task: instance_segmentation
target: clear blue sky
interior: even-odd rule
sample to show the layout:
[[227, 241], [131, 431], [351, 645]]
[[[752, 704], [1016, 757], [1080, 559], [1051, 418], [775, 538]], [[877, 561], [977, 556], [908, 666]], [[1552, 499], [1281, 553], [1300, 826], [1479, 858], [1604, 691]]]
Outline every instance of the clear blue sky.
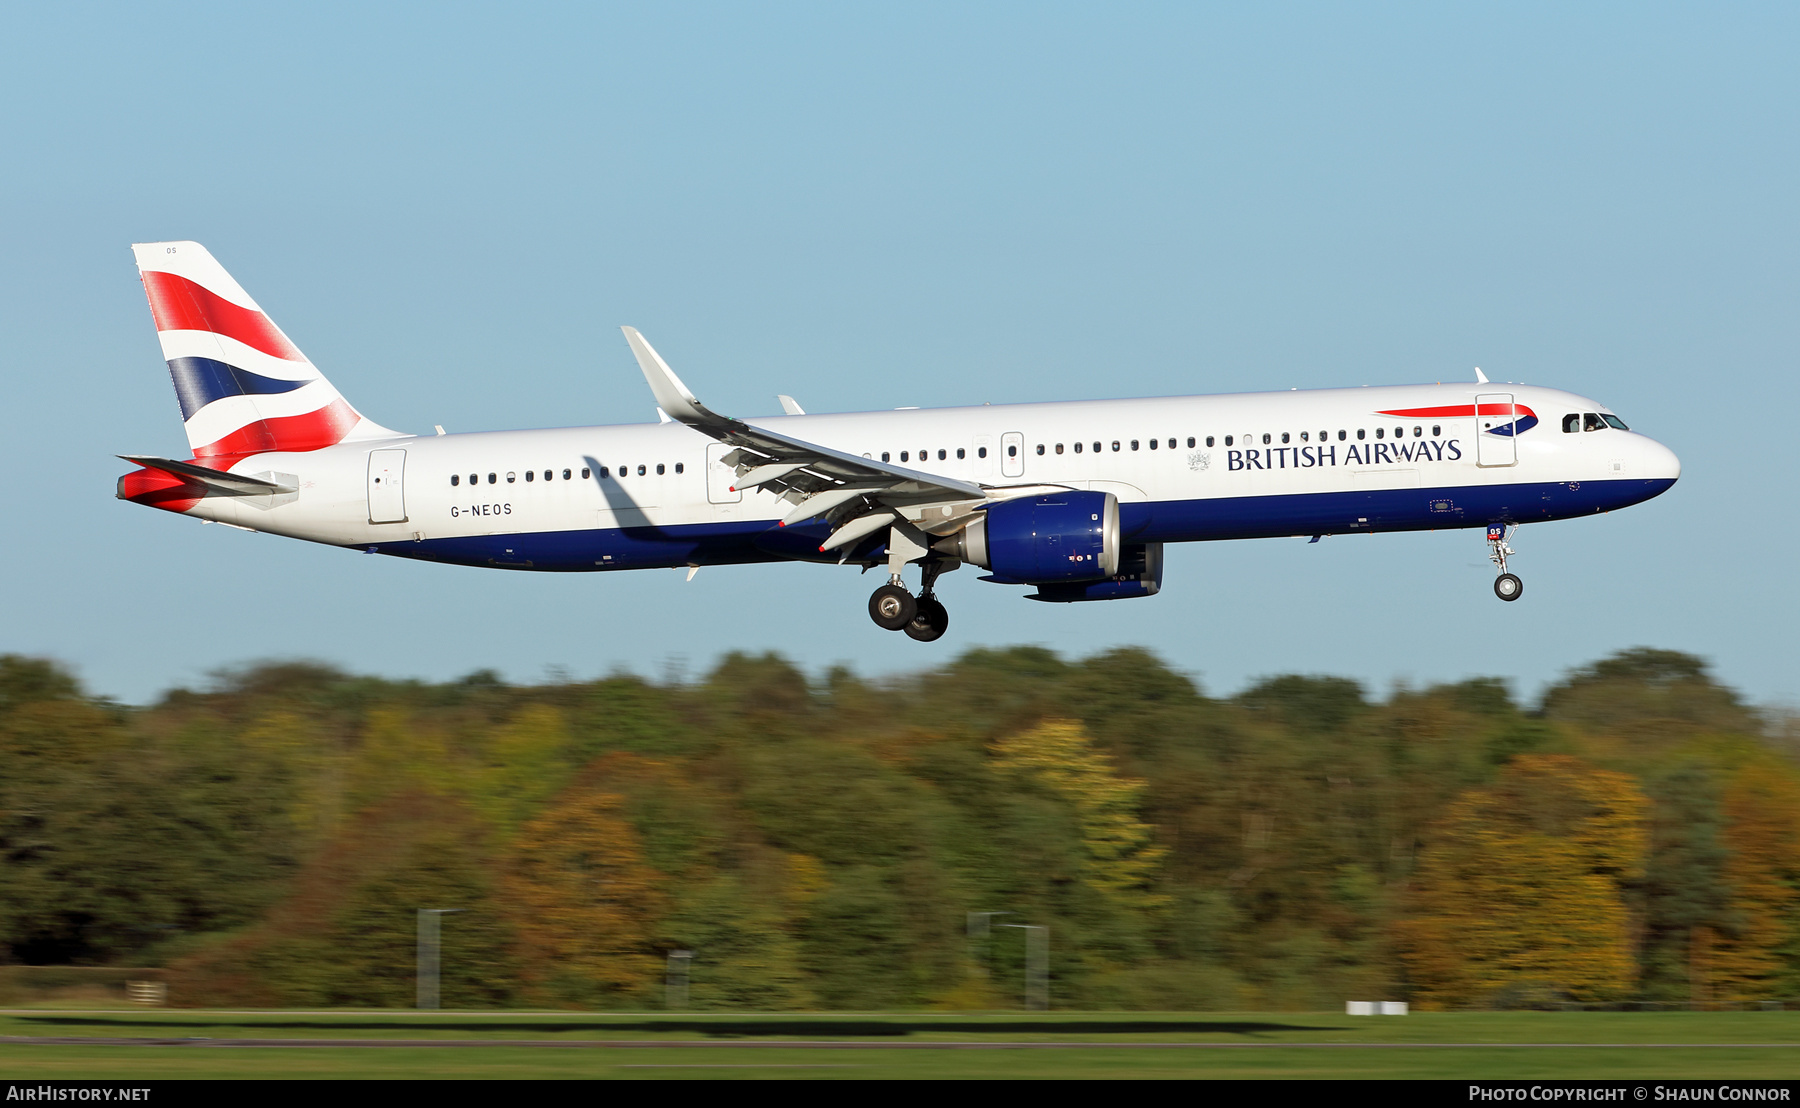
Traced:
[[[706, 667], [725, 649], [778, 650], [813, 670], [842, 661], [870, 675], [933, 665], [974, 644], [1040, 643], [1071, 654], [1141, 643], [1222, 693], [1274, 672], [1328, 672], [1388, 685], [1504, 675], [1528, 696], [1568, 667], [1639, 643], [1697, 652], [1758, 701], [1798, 701], [1794, 411], [1800, 330], [1800, 10], [1790, 5], [568, 5], [35, 5], [10, 11], [4, 94], [3, 422], [11, 469], [0, 649], [61, 657], [98, 691], [134, 701], [253, 657], [313, 656], [364, 672], [439, 679], [490, 666], [513, 679]], [[638, 325], [710, 405], [741, 416], [775, 412], [780, 391], [816, 411], [1426, 381], [1488, 374], [1592, 394], [1680, 453], [1686, 476], [1670, 495], [1610, 517], [1525, 527], [1517, 542], [1525, 599], [1497, 602], [1479, 531], [1172, 547], [1161, 597], [1106, 604], [1041, 606], [965, 572], [944, 579], [952, 632], [930, 648], [873, 628], [862, 608], [874, 580], [844, 569], [791, 565], [572, 577], [419, 565], [229, 530], [114, 501], [115, 453], [181, 451], [179, 416], [127, 244], [180, 237], [203, 241], [363, 412], [393, 428], [469, 430], [651, 420], [653, 405], [616, 326]]]

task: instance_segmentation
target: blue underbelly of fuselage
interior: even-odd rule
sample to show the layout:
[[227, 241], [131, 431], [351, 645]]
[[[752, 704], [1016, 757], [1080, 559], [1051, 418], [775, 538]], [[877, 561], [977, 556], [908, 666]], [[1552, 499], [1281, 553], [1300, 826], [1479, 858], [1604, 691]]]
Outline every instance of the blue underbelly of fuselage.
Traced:
[[[1395, 489], [1254, 496], [1120, 504], [1121, 529], [1127, 542], [1175, 542], [1482, 527], [1495, 523], [1517, 524], [1580, 517], [1625, 507], [1656, 497], [1674, 484], [1672, 478]], [[817, 522], [782, 529], [767, 520], [483, 535], [373, 544], [366, 551], [452, 564], [525, 570], [573, 572], [804, 560], [836, 563], [842, 551], [821, 554], [817, 549], [831, 529]], [[882, 538], [873, 537], [852, 549], [847, 560], [855, 562], [884, 558]]]

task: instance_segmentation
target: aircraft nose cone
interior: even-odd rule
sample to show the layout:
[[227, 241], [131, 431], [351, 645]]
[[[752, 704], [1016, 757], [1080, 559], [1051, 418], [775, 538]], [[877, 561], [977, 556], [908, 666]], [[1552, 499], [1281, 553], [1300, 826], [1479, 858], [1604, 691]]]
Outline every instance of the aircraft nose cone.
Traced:
[[1642, 465], [1645, 475], [1653, 479], [1660, 479], [1672, 482], [1681, 476], [1681, 465], [1679, 459], [1671, 449], [1654, 440], [1646, 438], [1643, 441], [1643, 456]]

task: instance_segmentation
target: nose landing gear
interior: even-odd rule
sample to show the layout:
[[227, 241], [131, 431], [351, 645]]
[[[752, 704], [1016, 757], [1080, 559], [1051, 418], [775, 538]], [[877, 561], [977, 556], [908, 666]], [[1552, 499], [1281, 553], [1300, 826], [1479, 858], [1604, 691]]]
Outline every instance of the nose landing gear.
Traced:
[[1487, 539], [1490, 555], [1499, 572], [1494, 584], [1494, 592], [1501, 600], [1509, 602], [1517, 600], [1523, 593], [1522, 579], [1507, 570], [1507, 556], [1516, 554], [1507, 541], [1516, 530], [1518, 525], [1490, 524], [1487, 529]]

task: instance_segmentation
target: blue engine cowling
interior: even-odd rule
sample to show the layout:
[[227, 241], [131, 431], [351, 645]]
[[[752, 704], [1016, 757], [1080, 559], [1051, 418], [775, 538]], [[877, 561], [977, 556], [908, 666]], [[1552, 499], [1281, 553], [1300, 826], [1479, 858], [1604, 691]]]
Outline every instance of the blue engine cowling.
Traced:
[[991, 579], [1004, 583], [1039, 585], [1049, 583], [1102, 580], [1117, 574], [1121, 547], [1117, 497], [1109, 493], [1070, 490], [1066, 492], [997, 502], [953, 539], [959, 558], [992, 571]]
[[1073, 602], [1107, 600], [1154, 596], [1160, 591], [1163, 563], [1163, 547], [1161, 543], [1127, 545], [1122, 552], [1117, 573], [1103, 580], [1040, 585], [1037, 593], [1030, 595], [1027, 599], [1049, 602]]

